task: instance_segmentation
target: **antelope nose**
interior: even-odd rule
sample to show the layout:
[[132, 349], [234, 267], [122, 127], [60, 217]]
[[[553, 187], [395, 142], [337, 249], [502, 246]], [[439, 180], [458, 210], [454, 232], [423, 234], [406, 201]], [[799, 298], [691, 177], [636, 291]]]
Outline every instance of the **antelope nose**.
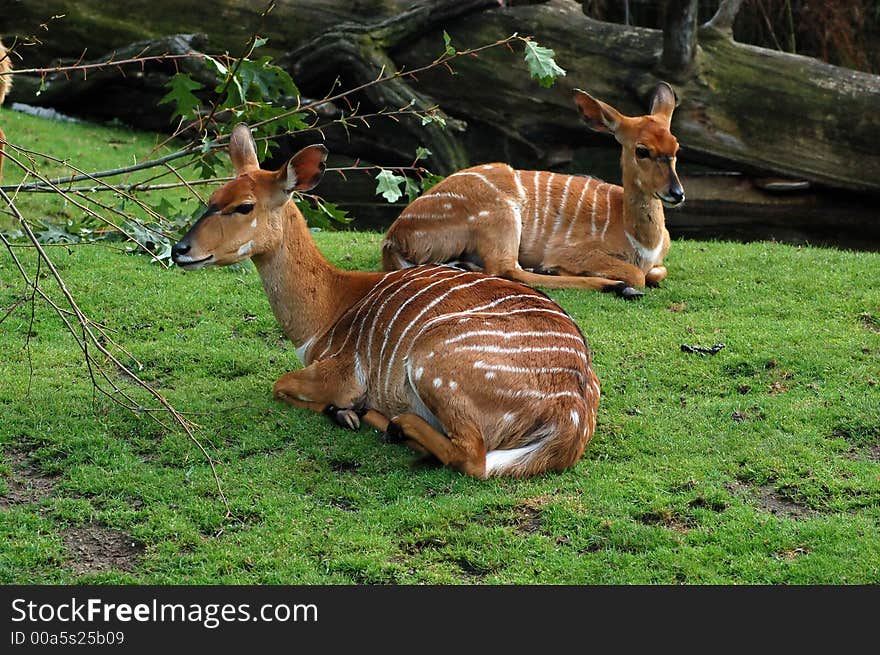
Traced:
[[670, 188], [668, 192], [673, 201], [676, 205], [680, 204], [684, 201], [685, 197], [684, 190], [680, 186], [676, 186]]
[[191, 245], [185, 240], [183, 240], [178, 242], [173, 246], [171, 252], [172, 258], [176, 263], [179, 258], [189, 252]]

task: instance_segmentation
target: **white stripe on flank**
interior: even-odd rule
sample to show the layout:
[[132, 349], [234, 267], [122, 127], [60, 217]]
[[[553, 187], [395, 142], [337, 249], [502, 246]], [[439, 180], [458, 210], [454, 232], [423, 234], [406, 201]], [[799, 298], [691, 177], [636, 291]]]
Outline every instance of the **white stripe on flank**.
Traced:
[[592, 199], [591, 222], [591, 235], [596, 235], [596, 223], [595, 221], [597, 209], [597, 198], [599, 189], [604, 183], [597, 185], [594, 191]]
[[[493, 316], [496, 315], [506, 315], [510, 313], [526, 311], [531, 311], [531, 309], [521, 310], [515, 310], [501, 314], [484, 312], [484, 310], [493, 308], [502, 303], [511, 300], [522, 298], [531, 298], [545, 302], [555, 306], [555, 302], [544, 296], [536, 294], [515, 294], [506, 296], [483, 305], [447, 314], [440, 315], [429, 320], [425, 324], [419, 331], [415, 338], [417, 338], [427, 329], [436, 323], [440, 321], [457, 318], [475, 313]], [[540, 310], [555, 313], [560, 313], [550, 310]], [[567, 314], [560, 314], [567, 317]]]
[[513, 390], [501, 388], [494, 388], [495, 393], [508, 398], [520, 399], [525, 398], [535, 398], [543, 400], [550, 400], [563, 397], [571, 397], [576, 399], [583, 400], [583, 397], [573, 391], [546, 392], [533, 389], [521, 389]]
[[444, 219], [448, 218], [448, 214], [428, 213], [406, 213], [401, 217], [408, 219], [424, 219], [433, 220]]
[[472, 176], [478, 178], [486, 184], [495, 191], [498, 192], [499, 191], [496, 185], [492, 182], [484, 175], [476, 172], [470, 171], [461, 171], [449, 176], [447, 179], [454, 177], [461, 176]]
[[[420, 280], [431, 279], [439, 275], [446, 273], [453, 274], [456, 269], [444, 269], [436, 271], [427, 270], [430, 274], [421, 277], [413, 276], [406, 283], [402, 284], [389, 295], [375, 313], [373, 321], [370, 325], [367, 346], [368, 370], [372, 371], [373, 340], [377, 323], [381, 314], [385, 307], [391, 299], [406, 288], [411, 283]], [[365, 322], [364, 321], [355, 348], [359, 350]], [[414, 269], [424, 273], [424, 269]]]
[[540, 230], [536, 232], [536, 237], [542, 249], [542, 254], [546, 249], [547, 231], [550, 226], [550, 221], [549, 217], [552, 206], [552, 184], [556, 174], [551, 172], [547, 177]]
[[582, 338], [578, 335], [563, 332], [553, 331], [546, 332], [538, 331], [523, 331], [507, 332], [496, 330], [478, 330], [460, 334], [445, 340], [445, 344], [455, 343], [470, 337], [479, 336], [497, 336], [508, 340], [513, 338], [528, 337], [537, 337], [541, 338], [554, 337], [572, 339], [582, 344]]
[[486, 453], [485, 475], [488, 477], [497, 473], [503, 473], [513, 466], [522, 462], [542, 444], [542, 440], [521, 448], [498, 450], [493, 450]]
[[[376, 287], [371, 290], [368, 295], [363, 298], [349, 327], [349, 331], [343, 344], [340, 348], [334, 355], [338, 354], [347, 343], [355, 326], [360, 325], [358, 318], [367, 306], [368, 300], [375, 294], [370, 305], [371, 308], [380, 294], [390, 287], [406, 278], [408, 276], [412, 277], [413, 269], [410, 269], [398, 276], [391, 274], [385, 276]], [[323, 359], [333, 345], [335, 338], [336, 331], [342, 322], [340, 319], [334, 325], [330, 333], [323, 351], [318, 355], [317, 359]]]
[[576, 430], [579, 426], [580, 422], [580, 417], [579, 413], [575, 410], [571, 410], [570, 415], [570, 416]]
[[430, 198], [452, 198], [460, 200], [466, 200], [465, 196], [461, 194], [453, 192], [447, 192], [437, 191], [439, 192], [430, 193], [425, 197]]
[[473, 368], [480, 370], [486, 370], [525, 374], [544, 374], [569, 373], [577, 376], [580, 381], [584, 381], [584, 376], [582, 371], [568, 367], [522, 367], [503, 364], [491, 364], [479, 360], [474, 363]]
[[608, 184], [608, 189], [606, 195], [606, 215], [605, 224], [603, 227], [600, 237], [603, 241], [608, 228], [611, 221], [611, 197], [612, 185]]
[[539, 347], [528, 346], [516, 347], [504, 347], [488, 345], [463, 345], [455, 348], [453, 352], [471, 351], [498, 354], [514, 354], [542, 352], [564, 353], [574, 354], [584, 361], [587, 359], [586, 354], [582, 351], [566, 347], [543, 346]]
[[[344, 349], [352, 335], [355, 328], [359, 328], [358, 345], [365, 323], [358, 318], [362, 316], [365, 321], [370, 312], [383, 293], [397, 284], [411, 280], [419, 279], [418, 273], [426, 271], [422, 269], [411, 268], [399, 275], [387, 274], [377, 286], [373, 288], [367, 296], [363, 298], [349, 325], [349, 329], [341, 346], [330, 357], [335, 357]], [[337, 327], [343, 322], [339, 319], [334, 326], [329, 336], [326, 346], [317, 359], [323, 359], [333, 345]]]
[[520, 202], [524, 202], [526, 198], [526, 193], [520, 177], [521, 172], [518, 170], [514, 170], [514, 180], [517, 190]]
[[544, 240], [542, 254], [541, 256], [542, 262], [548, 246], [555, 237], [562, 223], [562, 220], [565, 214], [565, 208], [568, 200], [571, 182], [575, 178], [572, 176], [568, 176], [564, 188], [561, 201], [558, 207], [556, 216], [551, 234]]
[[[473, 273], [465, 272], [459, 272], [459, 273], [436, 281], [429, 284], [418, 291], [401, 303], [391, 318], [384, 326], [385, 336], [379, 354], [379, 364], [377, 372], [378, 380], [382, 380], [381, 371], [383, 358], [389, 339], [392, 334], [394, 324], [404, 308], [420, 296], [429, 291], [434, 287], [445, 282], [465, 276], [473, 276]], [[389, 364], [386, 370], [390, 373], [391, 369]]]
[[526, 234], [522, 238], [527, 239], [527, 243], [521, 243], [521, 250], [525, 250], [529, 251], [534, 243], [539, 223], [539, 219], [538, 212], [540, 208], [539, 185], [539, 172], [535, 170], [534, 175], [533, 184], [534, 188], [532, 200], [533, 204], [533, 209], [530, 226]]
[[[386, 392], [387, 391], [396, 354], [407, 335], [414, 325], [421, 321], [422, 317], [435, 306], [457, 291], [487, 282], [496, 282], [498, 278], [478, 276], [478, 279], [471, 282], [463, 283], [453, 287], [435, 298], [431, 302], [426, 305], [406, 327], [400, 335], [396, 344], [389, 357], [386, 368], [385, 385]], [[380, 354], [380, 370], [381, 368], [381, 361], [384, 351], [384, 344]], [[391, 325], [390, 322], [387, 329], [389, 335], [391, 332]], [[413, 299], [420, 294], [417, 294], [409, 299], [407, 303]], [[448, 279], [454, 279], [462, 276], [458, 275]], [[478, 275], [471, 273], [463, 274], [473, 276]], [[435, 285], [432, 284], [425, 288], [427, 289]]]
[[490, 211], [486, 210], [482, 210], [478, 212], [478, 216], [483, 217], [488, 216], [490, 213]]
[[593, 178], [587, 178], [584, 183], [578, 202], [573, 213], [570, 218], [569, 226], [565, 236], [565, 242], [569, 243], [575, 226], [578, 221], [581, 208], [584, 198], [589, 187], [593, 181]]

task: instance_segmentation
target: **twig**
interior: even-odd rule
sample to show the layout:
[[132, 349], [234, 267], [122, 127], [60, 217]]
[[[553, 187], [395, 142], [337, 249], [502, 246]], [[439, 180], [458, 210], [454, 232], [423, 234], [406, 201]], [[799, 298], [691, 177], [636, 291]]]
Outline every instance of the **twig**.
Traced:
[[[232, 514], [212, 457], [194, 434], [192, 424], [175, 409], [166, 398], [150, 385], [142, 380], [105, 347], [95, 335], [90, 326], [92, 322], [82, 312], [54, 264], [40, 244], [27, 221], [4, 190], [0, 189], [0, 196], [14, 213], [26, 235], [37, 250], [40, 260], [45, 263], [80, 325], [82, 337], [79, 337], [63, 312], [58, 313], [78, 342], [83, 352], [95, 388], [113, 399], [113, 395], [108, 393], [96, 383], [92, 366], [94, 358], [88, 351], [90, 343], [131, 380], [150, 394], [165, 408], [205, 457], [212, 471], [218, 494], [226, 509], [226, 518], [230, 518]], [[27, 281], [28, 277], [7, 240], [0, 233], [1, 238]], [[56, 304], [34, 283], [32, 285], [35, 291], [57, 308]], [[114, 384], [114, 390], [130, 400], [126, 393]], [[105, 373], [101, 371], [104, 377], [109, 381]]]

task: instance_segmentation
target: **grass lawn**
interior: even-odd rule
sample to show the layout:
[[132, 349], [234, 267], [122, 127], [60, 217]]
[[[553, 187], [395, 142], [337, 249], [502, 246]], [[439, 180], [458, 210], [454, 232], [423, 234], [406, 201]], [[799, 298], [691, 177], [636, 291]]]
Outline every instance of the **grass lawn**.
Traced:
[[[298, 364], [273, 317], [253, 267], [197, 271], [163, 270], [147, 258], [93, 245], [51, 248], [59, 269], [87, 314], [114, 329], [113, 336], [143, 364], [142, 375], [201, 426], [199, 435], [216, 459], [235, 519], [226, 520], [206, 460], [186, 436], [119, 408], [93, 392], [80, 354], [58, 318], [38, 303], [32, 324], [27, 303], [0, 324], [0, 583], [312, 584], [317, 583], [880, 583], [880, 255], [778, 245], [675, 241], [668, 261], [670, 276], [663, 287], [630, 304], [605, 294], [571, 291], [551, 293], [575, 318], [589, 339], [603, 391], [596, 434], [579, 465], [566, 472], [529, 479], [477, 481], [445, 469], [418, 464], [408, 449], [382, 443], [375, 431], [346, 432], [317, 415], [276, 403], [270, 396], [275, 378]], [[339, 266], [377, 269], [380, 234], [317, 233], [319, 247]], [[6, 253], [0, 256], [0, 309], [6, 311], [24, 289]], [[715, 357], [682, 353], [681, 344], [708, 345], [727, 344]], [[32, 250], [17, 250], [33, 271]]]

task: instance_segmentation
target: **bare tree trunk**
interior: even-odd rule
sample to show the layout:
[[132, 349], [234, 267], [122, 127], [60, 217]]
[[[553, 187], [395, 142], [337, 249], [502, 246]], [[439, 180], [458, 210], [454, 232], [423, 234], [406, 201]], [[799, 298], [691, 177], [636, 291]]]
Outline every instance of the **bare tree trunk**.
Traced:
[[666, 19], [663, 32], [663, 50], [662, 61], [663, 67], [676, 82], [683, 79], [691, 72], [697, 47], [697, 32], [698, 4], [697, 0], [668, 0], [666, 7]]

